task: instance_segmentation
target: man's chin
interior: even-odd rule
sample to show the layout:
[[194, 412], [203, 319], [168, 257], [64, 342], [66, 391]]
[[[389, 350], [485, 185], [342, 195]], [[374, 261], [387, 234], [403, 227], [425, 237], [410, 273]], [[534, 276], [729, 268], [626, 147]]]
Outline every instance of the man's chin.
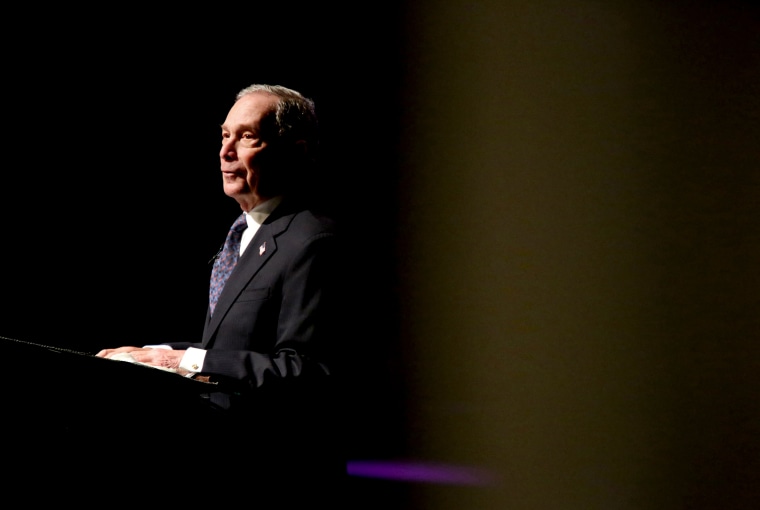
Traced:
[[239, 196], [244, 195], [248, 192], [247, 187], [241, 182], [232, 181], [230, 182], [224, 182], [223, 191], [228, 197], [235, 198]]
[[247, 210], [251, 207], [251, 204], [255, 204], [257, 200], [254, 194], [247, 188], [234, 187], [230, 186], [224, 186], [224, 194], [238, 202], [243, 210]]

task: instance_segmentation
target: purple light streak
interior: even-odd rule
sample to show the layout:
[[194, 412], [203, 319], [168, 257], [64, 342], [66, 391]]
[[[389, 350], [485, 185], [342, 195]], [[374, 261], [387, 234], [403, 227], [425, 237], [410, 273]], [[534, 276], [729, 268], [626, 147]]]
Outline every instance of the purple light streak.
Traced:
[[454, 485], [483, 486], [492, 485], [497, 481], [494, 474], [484, 469], [472, 467], [430, 462], [406, 460], [354, 460], [347, 463], [348, 474], [352, 476], [411, 482], [419, 482]]

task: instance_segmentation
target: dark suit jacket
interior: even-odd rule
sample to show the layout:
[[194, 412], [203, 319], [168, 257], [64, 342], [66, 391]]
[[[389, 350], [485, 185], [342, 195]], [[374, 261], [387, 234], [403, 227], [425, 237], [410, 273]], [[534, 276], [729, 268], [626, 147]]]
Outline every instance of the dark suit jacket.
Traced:
[[220, 296], [213, 316], [207, 314], [201, 342], [168, 342], [174, 349], [185, 349], [190, 346], [207, 349], [203, 373], [237, 391], [263, 389], [270, 383], [287, 379], [322, 377], [331, 373], [340, 332], [341, 273], [339, 241], [334, 221], [285, 199], [262, 224], [231, 274]]
[[[340, 320], [343, 276], [339, 240], [334, 222], [285, 198], [262, 224], [233, 270], [219, 298], [213, 316], [207, 315], [201, 341], [196, 343], [181, 342], [167, 343], [175, 349], [185, 349], [190, 346], [207, 349], [202, 373], [225, 390], [209, 394], [213, 406], [235, 420], [222, 422], [222, 430], [215, 432], [215, 440], [229, 439], [226, 447], [240, 449], [240, 436], [256, 442], [256, 458], [268, 457], [287, 463], [289, 469], [296, 464], [310, 467], [311, 475], [325, 467], [319, 463], [329, 460], [345, 469], [341, 451], [337, 397], [336, 360], [342, 337]], [[217, 443], [213, 448], [218, 451], [225, 448]], [[277, 471], [270, 463], [267, 473]], [[238, 459], [244, 455], [235, 450]]]

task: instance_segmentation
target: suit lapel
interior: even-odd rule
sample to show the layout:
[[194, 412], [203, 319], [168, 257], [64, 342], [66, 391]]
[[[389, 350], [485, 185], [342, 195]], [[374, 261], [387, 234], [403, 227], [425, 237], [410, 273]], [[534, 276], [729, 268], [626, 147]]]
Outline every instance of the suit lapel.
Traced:
[[295, 214], [291, 214], [275, 217], [275, 212], [259, 228], [229, 277], [215, 307], [215, 312], [207, 323], [202, 340], [202, 348], [207, 348], [211, 339], [228, 310], [242, 291], [277, 251], [276, 237], [280, 235], [287, 229]]

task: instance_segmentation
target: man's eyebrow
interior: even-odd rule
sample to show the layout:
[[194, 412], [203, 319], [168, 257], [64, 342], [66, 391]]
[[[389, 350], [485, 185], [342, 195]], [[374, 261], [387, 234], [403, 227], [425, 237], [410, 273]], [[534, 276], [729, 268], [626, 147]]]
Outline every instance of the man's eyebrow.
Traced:
[[[239, 126], [238, 131], [257, 133], [259, 132], [259, 129], [254, 127], [246, 126]], [[221, 124], [220, 127], [222, 130], [227, 131], [233, 132], [236, 130], [229, 127], [224, 124]]]

